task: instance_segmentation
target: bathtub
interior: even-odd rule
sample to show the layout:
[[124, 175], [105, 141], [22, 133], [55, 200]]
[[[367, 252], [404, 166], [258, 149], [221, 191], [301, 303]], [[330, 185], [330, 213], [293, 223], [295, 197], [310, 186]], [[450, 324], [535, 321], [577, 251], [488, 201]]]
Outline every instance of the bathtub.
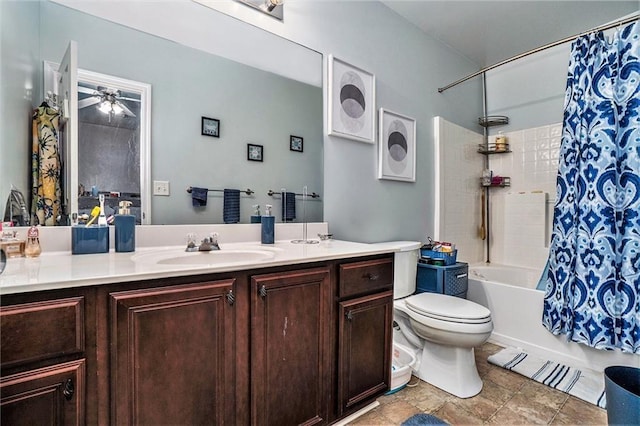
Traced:
[[587, 367], [597, 371], [603, 371], [605, 367], [612, 365], [624, 365], [640, 367], [640, 356], [613, 351], [596, 350], [585, 345], [566, 341], [566, 336], [555, 336], [546, 330], [541, 322], [544, 296], [544, 291], [535, 289], [543, 271], [533, 269], [494, 264], [470, 265], [467, 298], [486, 307], [491, 311], [494, 328], [489, 341], [502, 346], [512, 346], [521, 348], [543, 359], [549, 359], [579, 367]]

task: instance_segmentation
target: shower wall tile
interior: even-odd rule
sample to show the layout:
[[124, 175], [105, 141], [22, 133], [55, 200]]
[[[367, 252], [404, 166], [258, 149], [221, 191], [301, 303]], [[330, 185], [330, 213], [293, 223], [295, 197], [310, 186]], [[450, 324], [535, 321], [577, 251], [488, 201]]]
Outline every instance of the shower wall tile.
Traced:
[[483, 167], [482, 156], [477, 153], [478, 145], [484, 140], [482, 135], [451, 123], [437, 116], [436, 151], [438, 157], [437, 161], [439, 166], [438, 180], [439, 196], [439, 208], [436, 212], [439, 218], [438, 226], [433, 237], [440, 240], [449, 241], [456, 244], [459, 260], [471, 263], [481, 262], [484, 257], [484, 245], [478, 234], [480, 225], [481, 212], [480, 208], [481, 200], [481, 189], [479, 183]]
[[[553, 205], [556, 194], [556, 178], [562, 130], [562, 122], [549, 125], [506, 133], [512, 153], [489, 156], [489, 166], [495, 175], [511, 177], [511, 186], [507, 188], [491, 188], [490, 208], [491, 253], [491, 262], [513, 264], [530, 267], [538, 267], [546, 258], [551, 231], [551, 223], [553, 216]], [[505, 198], [508, 194], [530, 193], [533, 191], [548, 194], [544, 210], [540, 215], [545, 232], [522, 229], [522, 220], [512, 208], [507, 209]]]

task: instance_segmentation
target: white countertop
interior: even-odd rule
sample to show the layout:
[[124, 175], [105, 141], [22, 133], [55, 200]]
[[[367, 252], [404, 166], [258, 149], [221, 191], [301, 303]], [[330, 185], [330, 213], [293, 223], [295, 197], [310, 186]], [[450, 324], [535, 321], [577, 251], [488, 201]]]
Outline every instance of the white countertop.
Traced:
[[221, 252], [250, 251], [268, 254], [266, 259], [230, 259], [227, 254], [221, 262], [216, 261], [215, 253], [210, 257], [213, 261], [200, 264], [157, 264], [158, 259], [185, 255], [202, 256], [209, 255], [205, 253], [184, 253], [184, 246], [141, 247], [132, 253], [117, 253], [112, 250], [108, 253], [96, 254], [74, 255], [67, 251], [55, 252], [46, 252], [36, 258], [9, 258], [5, 270], [0, 276], [0, 295], [132, 281], [170, 277], [234, 271], [313, 262], [394, 252], [401, 249], [403, 242], [397, 242], [366, 244], [334, 240], [322, 241], [318, 244], [295, 244], [288, 240], [280, 240], [272, 245], [262, 245], [258, 242], [243, 242], [220, 244]]

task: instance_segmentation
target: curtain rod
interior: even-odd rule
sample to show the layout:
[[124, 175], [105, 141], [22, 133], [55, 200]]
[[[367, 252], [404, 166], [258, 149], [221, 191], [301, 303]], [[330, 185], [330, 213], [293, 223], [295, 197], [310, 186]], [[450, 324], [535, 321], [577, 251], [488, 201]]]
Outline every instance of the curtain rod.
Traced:
[[593, 32], [602, 31], [613, 28], [619, 25], [623, 25], [640, 19], [640, 14], [635, 14], [635, 15], [607, 24], [589, 30], [545, 45], [520, 54], [492, 65], [484, 68], [463, 78], [438, 89], [438, 92], [441, 93], [450, 88], [488, 71], [508, 63], [539, 52], [573, 40], [579, 37]]

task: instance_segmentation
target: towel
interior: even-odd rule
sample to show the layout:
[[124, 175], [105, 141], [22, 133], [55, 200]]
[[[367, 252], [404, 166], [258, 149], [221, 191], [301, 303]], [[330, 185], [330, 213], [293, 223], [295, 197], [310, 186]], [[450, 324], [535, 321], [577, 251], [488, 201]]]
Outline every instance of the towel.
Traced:
[[240, 191], [236, 189], [224, 189], [223, 212], [223, 220], [225, 224], [236, 223], [240, 222]]
[[547, 260], [545, 267], [540, 279], [536, 288], [538, 290], [546, 291], [546, 286], [549, 269], [549, 260]]
[[296, 218], [295, 193], [291, 192], [282, 192], [282, 213], [283, 221], [287, 222], [288, 221], [292, 221]]
[[192, 187], [191, 193], [192, 201], [192, 206], [197, 207], [206, 206], [207, 204], [208, 189], [206, 188]]

